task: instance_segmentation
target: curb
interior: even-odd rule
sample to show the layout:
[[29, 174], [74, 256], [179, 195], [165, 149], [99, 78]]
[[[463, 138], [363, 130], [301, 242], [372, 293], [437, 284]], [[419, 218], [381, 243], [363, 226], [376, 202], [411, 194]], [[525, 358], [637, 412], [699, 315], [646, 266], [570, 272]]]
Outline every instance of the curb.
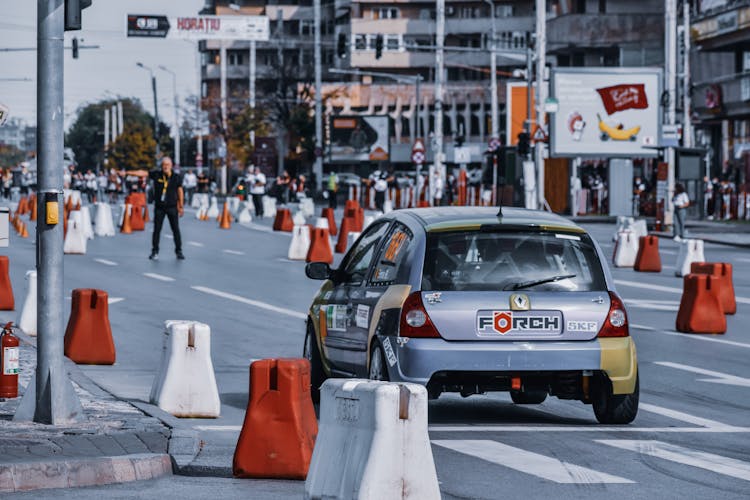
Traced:
[[[740, 243], [723, 240], [702, 237], [700, 238], [692, 238], [690, 237], [686, 239], [699, 239], [707, 243], [736, 247], [737, 248], [745, 248], [750, 249], [750, 243]], [[671, 233], [667, 233], [649, 232], [650, 235], [656, 236], [660, 238], [671, 239], [673, 238]]]
[[94, 486], [154, 479], [172, 474], [172, 464], [167, 454], [135, 454], [133, 455], [46, 461], [20, 463], [0, 466], [0, 493], [8, 493], [44, 489]]

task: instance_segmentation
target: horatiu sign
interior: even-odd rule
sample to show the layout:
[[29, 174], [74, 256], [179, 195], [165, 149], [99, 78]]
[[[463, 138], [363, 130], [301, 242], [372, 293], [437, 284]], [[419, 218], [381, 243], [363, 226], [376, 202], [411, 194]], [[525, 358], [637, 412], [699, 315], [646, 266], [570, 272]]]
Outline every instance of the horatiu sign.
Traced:
[[171, 38], [191, 40], [244, 40], [269, 41], [269, 20], [267, 16], [204, 16], [170, 17], [159, 15], [145, 15], [127, 14], [126, 32], [128, 37]]

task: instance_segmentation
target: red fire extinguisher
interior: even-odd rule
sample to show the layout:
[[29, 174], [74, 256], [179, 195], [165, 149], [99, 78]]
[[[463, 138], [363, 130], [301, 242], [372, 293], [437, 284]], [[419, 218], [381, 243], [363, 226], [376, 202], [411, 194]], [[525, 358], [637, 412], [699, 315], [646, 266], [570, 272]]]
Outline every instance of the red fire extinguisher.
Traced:
[[18, 394], [19, 353], [19, 339], [12, 332], [13, 323], [9, 322], [3, 328], [2, 333], [0, 333], [0, 397], [5, 398], [16, 398]]

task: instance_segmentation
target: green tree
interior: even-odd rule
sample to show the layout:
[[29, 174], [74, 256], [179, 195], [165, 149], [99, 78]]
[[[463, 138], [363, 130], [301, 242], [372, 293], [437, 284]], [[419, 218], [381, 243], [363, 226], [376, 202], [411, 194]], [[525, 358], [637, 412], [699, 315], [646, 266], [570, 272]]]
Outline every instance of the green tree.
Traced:
[[0, 167], [4, 168], [13, 167], [17, 165], [25, 159], [25, 153], [21, 150], [12, 145], [0, 144]]
[[138, 169], [151, 169], [154, 165], [155, 148], [156, 144], [150, 127], [137, 123], [126, 124], [124, 131], [110, 147], [109, 158], [109, 166], [119, 169], [131, 170]]
[[230, 117], [227, 126], [227, 149], [230, 156], [242, 165], [247, 165], [253, 152], [254, 148], [250, 141], [250, 132], [255, 131], [255, 136], [266, 136], [269, 132], [269, 128], [265, 120], [265, 115], [262, 110], [258, 109], [253, 110], [249, 105], [243, 108], [240, 112]]

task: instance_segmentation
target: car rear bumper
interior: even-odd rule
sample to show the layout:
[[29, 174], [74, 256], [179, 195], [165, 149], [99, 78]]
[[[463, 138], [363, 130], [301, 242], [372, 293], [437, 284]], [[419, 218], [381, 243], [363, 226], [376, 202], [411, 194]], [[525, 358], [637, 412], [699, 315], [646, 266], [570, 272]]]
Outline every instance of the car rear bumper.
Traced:
[[395, 363], [389, 367], [391, 380], [416, 383], [426, 385], [436, 372], [466, 371], [487, 372], [522, 372], [529, 371], [540, 372], [551, 371], [602, 370], [608, 373], [613, 382], [613, 392], [617, 394], [633, 393], [636, 373], [635, 348], [630, 337], [613, 339], [596, 339], [589, 341], [533, 342], [451, 342], [440, 339], [428, 339], [412, 338], [400, 345], [393, 336], [390, 341], [394, 347]]

